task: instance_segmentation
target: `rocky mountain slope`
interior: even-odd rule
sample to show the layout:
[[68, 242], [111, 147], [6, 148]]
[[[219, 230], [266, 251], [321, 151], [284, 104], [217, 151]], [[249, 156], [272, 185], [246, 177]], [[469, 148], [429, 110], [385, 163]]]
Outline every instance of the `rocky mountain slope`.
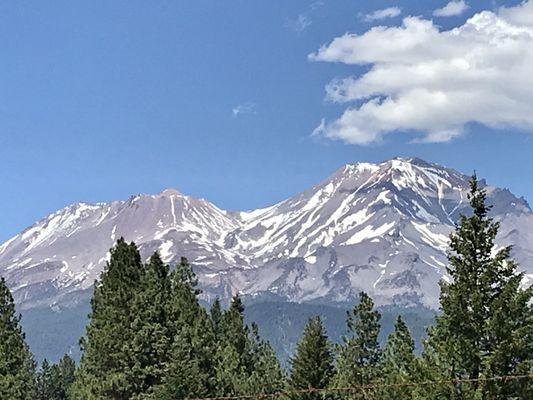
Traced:
[[[225, 298], [237, 292], [254, 297], [301, 302], [343, 302], [353, 300], [360, 290], [367, 290], [379, 304], [419, 304], [434, 308], [438, 305], [438, 280], [447, 279], [445, 267], [448, 236], [460, 214], [467, 212], [468, 177], [454, 170], [416, 159], [397, 158], [377, 164], [361, 163], [346, 165], [324, 181], [300, 194], [267, 208], [245, 212], [231, 212], [220, 209], [208, 201], [186, 196], [174, 190], [166, 190], [156, 195], [137, 195], [125, 201], [96, 204], [77, 203], [51, 214], [0, 246], [0, 274], [5, 276], [20, 306], [26, 308], [74, 303], [84, 293], [88, 292], [104, 267], [113, 243], [121, 236], [138, 244], [144, 257], [158, 250], [165, 261], [172, 263], [184, 255], [192, 262], [199, 277], [206, 301], [218, 296]], [[491, 214], [502, 223], [498, 244], [515, 244], [514, 255], [527, 273], [525, 280], [533, 281], [533, 214], [527, 202], [506, 190], [487, 186], [489, 201], [494, 207]]]

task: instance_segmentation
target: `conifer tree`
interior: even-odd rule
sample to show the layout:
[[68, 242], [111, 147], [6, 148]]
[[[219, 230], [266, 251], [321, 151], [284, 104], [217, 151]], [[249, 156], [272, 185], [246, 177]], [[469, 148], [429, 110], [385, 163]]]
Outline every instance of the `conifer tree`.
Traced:
[[218, 339], [221, 333], [221, 327], [222, 315], [223, 315], [221, 306], [220, 301], [217, 297], [211, 306], [210, 313], [210, 317], [215, 335]]
[[139, 392], [139, 384], [135, 380], [135, 375], [133, 371], [135, 365], [134, 352], [131, 344], [134, 337], [133, 323], [135, 316], [133, 307], [135, 298], [140, 289], [141, 278], [143, 274], [143, 268], [140, 255], [134, 243], [128, 244], [122, 237], [111, 251], [111, 258], [95, 287], [91, 305], [90, 321], [86, 329], [86, 334], [81, 343], [83, 353], [74, 388], [75, 399], [98, 399], [102, 398], [118, 400], [127, 400]]
[[345, 387], [352, 387], [364, 385], [368, 385], [376, 379], [378, 372], [378, 365], [381, 354], [378, 338], [380, 330], [380, 313], [374, 309], [374, 304], [372, 300], [365, 292], [361, 292], [359, 302], [348, 315], [347, 321], [348, 335], [343, 338], [343, 343], [340, 347], [337, 363], [337, 368], [338, 372], [335, 381], [336, 386]]
[[184, 324], [174, 336], [169, 359], [164, 366], [165, 372], [162, 377], [162, 382], [154, 388], [151, 399], [158, 400], [177, 400], [191, 397], [195, 398], [206, 397], [214, 393], [214, 373], [212, 365], [213, 338], [211, 334], [212, 330], [206, 313], [199, 311], [197, 320], [192, 324]]
[[236, 395], [256, 395], [276, 392], [282, 389], [284, 382], [283, 372], [275, 355], [269, 344], [260, 338], [257, 325], [253, 324], [250, 329], [244, 322], [244, 306], [240, 297], [236, 294], [233, 298], [229, 308], [221, 314], [220, 303], [215, 301], [211, 310], [211, 320], [217, 341], [216, 349], [215, 370], [217, 386], [217, 394], [221, 396]]
[[42, 363], [41, 368], [37, 376], [37, 400], [66, 400], [70, 399], [70, 387], [74, 378], [75, 365], [72, 359], [66, 354], [59, 362], [58, 364], [49, 364], [46, 358]]
[[66, 400], [71, 398], [71, 388], [73, 383], [75, 379], [76, 365], [73, 359], [66, 353], [60, 360], [57, 365], [61, 379], [62, 391], [63, 393], [61, 398]]
[[[333, 356], [326, 332], [320, 317], [317, 316], [310, 319], [297, 346], [294, 356], [290, 361], [291, 367], [290, 375], [288, 381], [289, 388], [293, 391], [311, 389], [322, 389], [327, 388], [334, 374]], [[320, 393], [307, 393], [293, 396], [293, 399], [304, 400], [316, 400], [328, 398], [327, 396]]]
[[168, 356], [172, 339], [169, 329], [168, 306], [171, 295], [171, 283], [169, 275], [169, 267], [161, 259], [158, 253], [154, 253], [145, 267], [141, 280], [139, 290], [134, 299], [132, 309], [134, 319], [133, 326], [132, 350], [134, 362], [132, 371], [137, 393], [149, 394], [154, 386], [160, 383], [163, 375], [163, 368]]
[[32, 356], [25, 341], [25, 336], [20, 325], [20, 316], [16, 315], [15, 307], [12, 295], [7, 286], [4, 278], [0, 278], [0, 399], [20, 400], [35, 399], [35, 364]]
[[[500, 224], [488, 216], [490, 208], [486, 203], [486, 195], [475, 175], [471, 178], [469, 199], [472, 210], [472, 216], [461, 216], [457, 229], [451, 235], [448, 270], [452, 283], [441, 282], [441, 315], [437, 317], [435, 328], [430, 331], [427, 353], [434, 357], [433, 364], [439, 366], [444, 376], [453, 379], [473, 379], [514, 374], [531, 368], [532, 355], [531, 350], [531, 289], [524, 290], [520, 289], [521, 274], [516, 271], [517, 265], [510, 257], [511, 247], [496, 249], [495, 240]], [[448, 397], [463, 399], [478, 395], [484, 398], [498, 399], [519, 398], [519, 393], [532, 389], [527, 379], [523, 381], [479, 383], [466, 384], [456, 383]]]
[[411, 399], [416, 391], [413, 387], [396, 387], [392, 385], [415, 383], [420, 380], [420, 368], [419, 363], [414, 352], [415, 345], [408, 328], [402, 318], [398, 317], [396, 321], [394, 331], [389, 336], [383, 351], [382, 358], [380, 365], [380, 373], [381, 377], [380, 383], [387, 387], [380, 392], [380, 398], [384, 400], [389, 399]]
[[180, 263], [176, 265], [174, 272], [174, 279], [184, 285], [191, 289], [194, 294], [198, 294], [201, 292], [197, 289], [198, 283], [198, 279], [186, 257], [180, 257]]
[[215, 377], [214, 366], [215, 341], [212, 324], [207, 313], [200, 305], [197, 298], [199, 291], [196, 286], [197, 280], [187, 259], [181, 258], [180, 262], [170, 276], [170, 296], [167, 302], [166, 311], [168, 322], [167, 326], [171, 341], [167, 360], [163, 363], [161, 383], [155, 386], [151, 398], [156, 399], [181, 399], [187, 397], [199, 397], [214, 394]]
[[37, 396], [36, 396], [38, 400], [55, 400], [57, 397], [57, 390], [60, 385], [60, 381], [59, 376], [57, 373], [57, 368], [53, 368], [45, 358], [42, 363], [41, 368], [37, 375], [36, 380]]
[[274, 351], [268, 342], [264, 340], [260, 337], [257, 324], [253, 323], [250, 330], [249, 343], [252, 360], [252, 367], [248, 378], [246, 382], [247, 386], [245, 390], [246, 394], [251, 395], [267, 394], [280, 392], [284, 387], [285, 380], [284, 373], [281, 367]]
[[244, 323], [244, 306], [240, 297], [236, 294], [233, 298], [229, 308], [223, 315], [221, 323], [222, 329], [222, 336], [221, 340], [230, 343], [234, 346], [237, 353], [242, 360], [243, 364], [247, 363], [245, 352], [247, 348], [248, 330]]
[[251, 346], [249, 342], [249, 329], [244, 323], [244, 306], [240, 298], [237, 294], [233, 298], [229, 308], [223, 313], [219, 325], [219, 336], [217, 337], [216, 364], [216, 369], [218, 392], [219, 395], [241, 395], [246, 393], [246, 381], [252, 372], [252, 361]]

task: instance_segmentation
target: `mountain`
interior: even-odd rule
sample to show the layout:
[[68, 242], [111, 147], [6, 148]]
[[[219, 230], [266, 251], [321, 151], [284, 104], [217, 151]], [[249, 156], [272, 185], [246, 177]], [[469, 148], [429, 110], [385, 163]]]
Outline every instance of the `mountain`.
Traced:
[[[156, 195], [138, 195], [127, 200], [95, 204], [77, 203], [51, 214], [0, 246], [0, 274], [6, 278], [21, 309], [74, 305], [88, 297], [92, 286], [104, 267], [113, 243], [121, 236], [138, 244], [144, 258], [158, 250], [166, 262], [173, 263], [184, 255], [192, 262], [199, 277], [205, 300], [209, 301], [218, 296], [227, 299], [236, 291], [256, 300], [333, 303], [352, 302], [360, 290], [366, 290], [379, 304], [421, 305], [435, 309], [438, 305], [438, 280], [447, 279], [445, 268], [448, 237], [461, 213], [468, 213], [468, 177], [454, 170], [413, 158], [397, 158], [377, 164], [359, 163], [344, 166], [324, 181], [300, 194], [267, 208], [244, 212], [233, 212], [222, 210], [206, 200], [189, 197], [174, 190], [166, 190]], [[527, 202], [504, 189], [486, 186], [489, 202], [493, 206], [492, 215], [502, 223], [498, 243], [515, 245], [514, 254], [526, 273], [526, 280], [533, 281], [533, 214]]]

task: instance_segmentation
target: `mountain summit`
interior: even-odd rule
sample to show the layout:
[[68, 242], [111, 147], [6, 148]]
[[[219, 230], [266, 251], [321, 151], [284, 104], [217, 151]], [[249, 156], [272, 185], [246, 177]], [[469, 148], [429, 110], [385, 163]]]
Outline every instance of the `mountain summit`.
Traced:
[[[109, 249], [119, 237], [136, 242], [145, 258], [157, 250], [166, 262], [173, 263], [181, 256], [187, 256], [194, 266], [207, 301], [217, 297], [227, 298], [235, 293], [294, 301], [344, 302], [352, 300], [360, 290], [365, 290], [380, 304], [421, 304], [435, 308], [438, 304], [438, 281], [447, 278], [445, 268], [448, 237], [461, 213], [468, 213], [468, 177], [454, 170], [413, 158], [397, 158], [377, 164], [359, 163], [346, 165], [319, 184], [293, 197], [267, 208], [244, 212], [227, 212], [205, 200], [189, 197], [169, 188], [156, 195], [137, 195], [125, 201], [95, 204], [77, 203], [51, 214], [0, 246], [0, 275], [5, 276], [19, 304], [25, 308], [73, 303], [80, 296], [86, 296], [102, 271], [109, 256]], [[533, 279], [533, 214], [527, 202], [504, 189], [487, 186], [488, 202], [493, 205], [492, 214], [501, 224], [499, 244], [513, 244], [515, 256], [526, 272], [526, 279]]]

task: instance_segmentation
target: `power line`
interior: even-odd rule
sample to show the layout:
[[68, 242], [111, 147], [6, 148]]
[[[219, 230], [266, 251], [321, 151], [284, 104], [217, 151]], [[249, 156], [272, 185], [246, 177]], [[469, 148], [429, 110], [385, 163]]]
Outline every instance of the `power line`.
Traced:
[[533, 378], [533, 374], [527, 374], [523, 375], [515, 375], [477, 378], [463, 379], [457, 379], [417, 382], [409, 382], [394, 384], [371, 384], [348, 387], [326, 388], [319, 389], [313, 388], [289, 391], [281, 391], [272, 393], [268, 393], [249, 395], [226, 396], [199, 398], [189, 398], [186, 400], [239, 400], [262, 399], [271, 399], [299, 395], [317, 393], [326, 394], [341, 393], [389, 388], [416, 387], [425, 386], [448, 385], [455, 385], [461, 383], [482, 383], [500, 381], [506, 382]]

